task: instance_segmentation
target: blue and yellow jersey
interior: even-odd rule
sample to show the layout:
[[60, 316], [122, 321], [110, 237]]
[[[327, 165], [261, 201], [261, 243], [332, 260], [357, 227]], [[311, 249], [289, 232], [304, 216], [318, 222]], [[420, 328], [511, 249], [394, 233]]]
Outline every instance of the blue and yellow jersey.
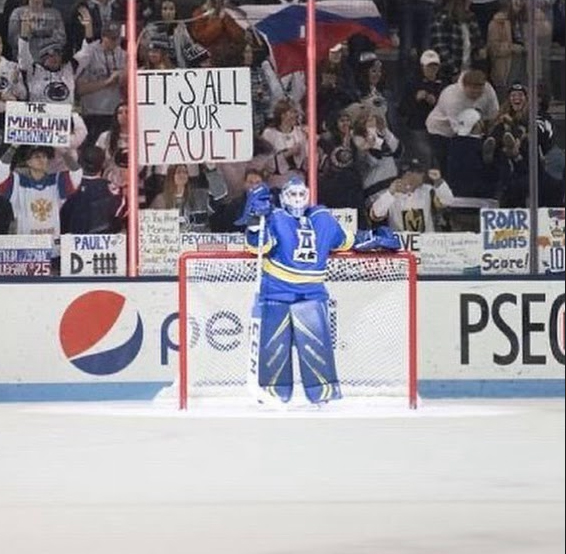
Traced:
[[[296, 219], [283, 209], [276, 209], [268, 219], [266, 226], [261, 294], [261, 300], [275, 300], [283, 302], [294, 302], [302, 300], [327, 299], [328, 295], [324, 284], [328, 259], [331, 252], [348, 250], [352, 247], [354, 240], [353, 234], [346, 232], [327, 209], [321, 206], [316, 206], [308, 209], [302, 218]], [[246, 235], [246, 247], [253, 253], [257, 253], [258, 241], [258, 231], [247, 230]]]

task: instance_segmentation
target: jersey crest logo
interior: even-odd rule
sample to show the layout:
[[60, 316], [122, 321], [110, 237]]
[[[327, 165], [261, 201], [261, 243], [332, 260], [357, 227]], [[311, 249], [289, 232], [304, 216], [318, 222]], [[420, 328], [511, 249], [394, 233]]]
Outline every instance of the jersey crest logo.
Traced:
[[421, 209], [410, 209], [403, 212], [402, 216], [403, 218], [403, 226], [405, 231], [412, 232], [419, 232], [421, 233], [425, 231], [425, 222], [424, 211]]
[[298, 248], [294, 250], [293, 259], [294, 261], [300, 263], [316, 263], [318, 260], [318, 255], [316, 249], [316, 235], [313, 229], [300, 229], [298, 232]]
[[46, 222], [50, 218], [53, 211], [53, 205], [51, 201], [44, 199], [39, 199], [32, 202], [31, 205], [31, 210], [35, 219], [41, 222]]

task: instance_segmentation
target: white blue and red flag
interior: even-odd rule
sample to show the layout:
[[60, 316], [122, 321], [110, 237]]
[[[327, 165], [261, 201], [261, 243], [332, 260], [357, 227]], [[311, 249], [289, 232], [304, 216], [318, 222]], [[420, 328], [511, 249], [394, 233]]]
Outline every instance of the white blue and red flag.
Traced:
[[[246, 12], [249, 22], [267, 37], [271, 46], [279, 74], [283, 75], [306, 69], [306, 43], [305, 34], [307, 10], [305, 3], [284, 3], [277, 5], [242, 5], [241, 9]], [[376, 6], [372, 0], [324, 0], [317, 2], [317, 55], [321, 59], [325, 56], [330, 48], [356, 34], [364, 35], [381, 47], [386, 48], [391, 46], [387, 25]]]

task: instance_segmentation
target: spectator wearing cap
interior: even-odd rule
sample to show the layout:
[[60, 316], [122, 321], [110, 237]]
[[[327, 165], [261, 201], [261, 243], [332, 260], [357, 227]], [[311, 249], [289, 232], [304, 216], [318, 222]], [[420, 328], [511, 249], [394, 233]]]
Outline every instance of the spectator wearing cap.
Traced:
[[470, 8], [469, 0], [446, 0], [443, 7], [438, 11], [434, 19], [431, 30], [431, 48], [437, 52], [441, 59], [442, 77], [449, 81], [454, 82], [462, 72], [474, 68], [479, 63], [486, 59], [485, 43], [482, 37], [477, 20]]
[[84, 234], [96, 234], [119, 233], [122, 228], [121, 214], [124, 209], [124, 200], [119, 190], [111, 186], [110, 182], [102, 176], [105, 154], [100, 148], [93, 146], [86, 146], [81, 152], [79, 163], [83, 170], [83, 177], [78, 189], [63, 205], [60, 211], [61, 227], [61, 233]]
[[427, 50], [421, 55], [419, 72], [408, 81], [402, 96], [399, 108], [399, 114], [403, 118], [408, 131], [405, 144], [408, 155], [422, 160], [428, 166], [432, 166], [432, 153], [426, 126], [426, 121], [429, 115], [436, 105], [442, 91], [447, 84], [439, 77], [441, 61], [439, 56], [434, 50]]
[[482, 115], [487, 124], [495, 119], [499, 110], [499, 103], [494, 89], [487, 81], [486, 74], [478, 70], [471, 70], [463, 73], [457, 83], [451, 84], [443, 90], [436, 105], [427, 118], [426, 125], [430, 138], [433, 155], [433, 164], [440, 169], [442, 173], [446, 175], [446, 164], [449, 139], [455, 136], [453, 123], [460, 113], [469, 108], [476, 108]]
[[146, 49], [146, 44], [154, 35], [164, 35], [168, 36], [171, 43], [174, 65], [182, 68], [186, 68], [185, 59], [183, 53], [185, 47], [193, 42], [189, 34], [186, 23], [178, 18], [177, 2], [173, 0], [163, 0], [159, 3], [158, 16], [158, 20], [150, 22], [143, 31], [143, 36], [141, 40], [142, 45], [142, 49]]
[[89, 132], [89, 144], [93, 144], [103, 131], [110, 129], [114, 112], [122, 100], [126, 77], [127, 54], [120, 45], [120, 24], [111, 22], [103, 26], [101, 39], [93, 43], [84, 59], [77, 77], [77, 89], [80, 99], [81, 111]]
[[23, 18], [21, 28], [21, 34], [19, 40], [19, 66], [26, 75], [26, 82], [29, 93], [29, 100], [33, 102], [56, 103], [64, 103], [73, 105], [75, 100], [75, 85], [76, 73], [80, 71], [81, 61], [88, 57], [88, 52], [91, 47], [92, 27], [90, 20], [84, 18], [85, 34], [87, 38], [83, 43], [83, 47], [70, 60], [66, 60], [65, 53], [65, 44], [57, 36], [43, 41], [38, 53], [39, 62], [35, 62], [31, 54], [28, 41], [30, 34], [29, 19]]
[[447, 179], [455, 196], [467, 198], [488, 198], [495, 199], [500, 196], [496, 187], [497, 175], [492, 171], [490, 166], [485, 165], [483, 159], [483, 145], [485, 137], [485, 131], [481, 115], [475, 108], [469, 108], [459, 114], [453, 124], [455, 133], [454, 137], [450, 139], [447, 164]]
[[32, 146], [22, 149], [25, 167], [26, 171], [11, 170], [11, 164], [19, 147], [12, 145], [4, 154], [0, 160], [0, 194], [11, 202], [16, 221], [16, 234], [49, 234], [57, 237], [60, 233], [59, 211], [63, 202], [76, 191], [81, 181], [83, 172], [74, 159], [63, 150], [62, 154], [70, 171], [58, 173], [48, 173], [49, 160], [53, 155], [53, 148], [41, 146]]
[[6, 59], [3, 55], [3, 47], [4, 45], [2, 37], [0, 35], [0, 138], [0, 144], [4, 134], [6, 101], [24, 101], [27, 97], [27, 91], [20, 69], [16, 63]]
[[415, 232], [422, 233], [435, 231], [434, 211], [451, 206], [454, 196], [450, 187], [442, 177], [441, 172], [435, 169], [428, 171], [421, 161], [411, 159], [401, 165], [401, 177], [394, 180], [386, 190], [377, 197], [370, 210], [370, 218], [377, 223], [387, 222], [391, 229], [398, 232]]
[[27, 0], [26, 4], [14, 10], [10, 16], [8, 28], [8, 40], [10, 44], [13, 59], [18, 60], [20, 46], [19, 39], [24, 33], [29, 43], [29, 50], [34, 61], [39, 61], [39, 51], [44, 40], [54, 40], [61, 44], [66, 44], [66, 34], [63, 19], [60, 12], [56, 9], [52, 7], [47, 7], [44, 0]]
[[399, 28], [400, 32], [399, 55], [402, 74], [407, 75], [411, 74], [410, 67], [411, 56], [414, 51], [417, 56], [426, 50], [430, 48], [431, 38], [431, 28], [434, 15], [435, 6], [438, 4], [437, 0], [398, 0]]

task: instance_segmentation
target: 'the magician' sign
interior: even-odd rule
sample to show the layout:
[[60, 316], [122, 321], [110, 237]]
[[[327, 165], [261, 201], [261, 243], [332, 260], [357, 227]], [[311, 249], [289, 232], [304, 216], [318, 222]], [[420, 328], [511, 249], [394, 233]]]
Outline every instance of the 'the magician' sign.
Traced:
[[71, 106], [67, 104], [55, 104], [32, 102], [24, 102], [8, 101], [6, 105], [6, 112], [4, 134], [4, 142], [8, 144], [35, 145], [58, 147], [66, 147], [70, 146], [71, 124]]

